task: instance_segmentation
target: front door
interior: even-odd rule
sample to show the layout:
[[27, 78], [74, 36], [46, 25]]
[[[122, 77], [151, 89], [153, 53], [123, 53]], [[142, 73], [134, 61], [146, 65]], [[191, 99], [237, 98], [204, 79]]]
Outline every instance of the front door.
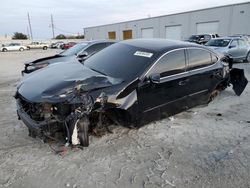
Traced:
[[[186, 68], [185, 51], [183, 50], [177, 50], [167, 54], [160, 59], [158, 61], [147, 73], [144, 81], [139, 85], [138, 90], [138, 102], [140, 111], [143, 116], [143, 120], [149, 121], [153, 119], [157, 119], [163, 116], [169, 116], [179, 112], [186, 108], [186, 104], [185, 102], [187, 94], [188, 94], [189, 82], [185, 72]], [[154, 74], [160, 74], [160, 83], [153, 83], [149, 77]]]

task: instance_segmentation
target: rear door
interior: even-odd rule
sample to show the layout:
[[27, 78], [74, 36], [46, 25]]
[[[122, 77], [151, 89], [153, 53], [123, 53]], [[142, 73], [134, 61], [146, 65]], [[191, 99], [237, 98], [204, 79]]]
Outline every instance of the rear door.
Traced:
[[12, 46], [13, 50], [19, 50], [19, 45], [20, 44], [17, 43], [13, 44], [13, 48]]
[[217, 76], [221, 74], [221, 68], [216, 68], [216, 65], [213, 69], [213, 64], [217, 62], [219, 60], [218, 59], [215, 55], [208, 51], [204, 49], [198, 48], [189, 48], [191, 49], [187, 49], [188, 59], [188, 66], [187, 68], [189, 84], [188, 97], [188, 106], [191, 107], [195, 106], [198, 104], [206, 103], [208, 101], [209, 97], [210, 94], [219, 82], [221, 77]]
[[246, 41], [242, 39], [238, 39], [239, 49], [239, 55], [242, 60], [244, 60], [246, 58], [248, 51], [248, 49]]
[[232, 59], [238, 60], [240, 57], [240, 51], [238, 41], [237, 39], [233, 39], [230, 44], [229, 47], [228, 54], [234, 58]]

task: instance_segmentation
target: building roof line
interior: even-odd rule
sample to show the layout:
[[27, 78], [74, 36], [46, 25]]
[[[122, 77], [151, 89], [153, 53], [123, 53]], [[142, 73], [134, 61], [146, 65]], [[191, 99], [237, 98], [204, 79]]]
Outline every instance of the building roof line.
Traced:
[[250, 4], [250, 2], [248, 1], [246, 2], [231, 4], [230, 4], [219, 6], [211, 7], [207, 8], [199, 9], [188, 11], [183, 12], [175, 13], [164, 15], [157, 16], [148, 18], [144, 18], [131, 20], [119, 22], [106, 24], [94, 26], [86, 27], [83, 29], [89, 29], [98, 27], [109, 26], [118, 24], [122, 24], [131, 22], [138, 21], [154, 19], [163, 17], [167, 16], [171, 16], [184, 14], [189, 13], [202, 11], [207, 10], [218, 8], [220, 8], [234, 6], [246, 4]]

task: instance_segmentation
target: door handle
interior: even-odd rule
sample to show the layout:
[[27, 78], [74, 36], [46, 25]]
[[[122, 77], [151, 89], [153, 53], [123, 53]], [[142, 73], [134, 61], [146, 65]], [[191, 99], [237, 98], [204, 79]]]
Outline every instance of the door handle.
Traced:
[[187, 79], [179, 81], [178, 85], [181, 86], [187, 84], [188, 81], [189, 83], [189, 79]]

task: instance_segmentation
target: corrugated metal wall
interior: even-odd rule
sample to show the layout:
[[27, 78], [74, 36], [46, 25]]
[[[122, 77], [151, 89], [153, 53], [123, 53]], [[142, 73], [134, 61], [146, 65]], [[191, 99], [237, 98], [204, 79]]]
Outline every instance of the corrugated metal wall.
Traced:
[[[108, 32], [116, 32], [116, 40], [123, 40], [124, 34], [123, 36], [124, 30], [132, 30], [132, 38], [142, 38], [143, 29], [153, 28], [153, 38], [179, 38], [182, 40], [188, 38], [190, 35], [195, 34], [200, 30], [205, 31], [207, 22], [207, 28], [213, 25], [214, 26], [213, 30], [209, 29], [207, 33], [211, 31], [217, 30], [217, 34], [223, 36], [235, 34], [250, 34], [250, 2], [246, 3], [225, 6], [183, 13], [150, 18], [119, 23], [100, 26], [85, 28], [85, 36], [87, 40], [98, 39], [108, 39], [109, 37]], [[173, 33], [178, 31], [180, 37], [175, 33], [173, 36], [171, 33], [171, 28]]]

